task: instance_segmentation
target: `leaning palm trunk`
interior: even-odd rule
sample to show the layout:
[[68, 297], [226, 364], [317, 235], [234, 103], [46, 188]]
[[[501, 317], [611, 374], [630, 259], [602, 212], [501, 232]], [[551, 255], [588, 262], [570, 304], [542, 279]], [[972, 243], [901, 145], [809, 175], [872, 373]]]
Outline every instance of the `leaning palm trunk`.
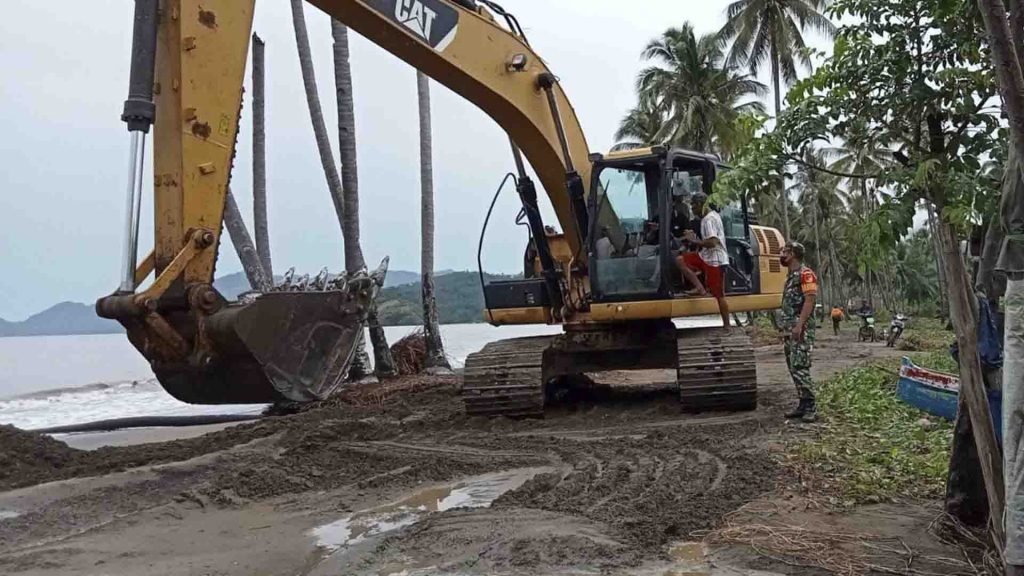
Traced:
[[265, 273], [268, 278], [273, 278], [273, 272], [269, 241], [267, 206], [266, 167], [265, 124], [265, 75], [264, 71], [265, 55], [264, 42], [253, 32], [252, 56], [253, 108], [253, 167], [254, 231], [256, 248]]
[[417, 71], [417, 82], [419, 105], [421, 195], [421, 285], [425, 342], [426, 353], [425, 364], [427, 368], [450, 368], [445, 357], [440, 333], [438, 314], [433, 282], [434, 278], [434, 223], [431, 119], [429, 81], [426, 75]]
[[[341, 166], [342, 203], [343, 207], [342, 230], [344, 240], [345, 268], [351, 274], [365, 268], [365, 260], [361, 249], [360, 234], [358, 169], [355, 130], [353, 90], [347, 27], [333, 18], [331, 24], [333, 43], [334, 69], [338, 115], [339, 149]], [[397, 374], [384, 331], [380, 325], [374, 302], [368, 315], [370, 338], [374, 349], [376, 374], [380, 377], [390, 377]], [[358, 339], [355, 359], [349, 373], [350, 378], [361, 378], [369, 373], [369, 361], [363, 337]]]
[[230, 237], [235, 247], [247, 278], [252, 289], [262, 292], [270, 291], [271, 281], [265, 273], [256, 249], [245, 225], [243, 218], [232, 193], [229, 189], [225, 199], [224, 222]]
[[334, 208], [340, 225], [344, 226], [344, 210], [342, 186], [334, 159], [319, 98], [303, 8], [304, 2], [300, 0], [291, 0], [291, 8], [299, 60], [309, 112], [322, 167], [327, 183]]
[[[291, 0], [291, 8], [301, 71], [316, 142], [322, 166], [336, 214], [344, 237], [345, 217], [344, 193], [338, 170], [335, 163], [319, 98], [306, 25], [304, 17], [302, 0]], [[371, 338], [375, 343], [375, 355], [384, 358], [384, 363], [378, 362], [377, 369], [379, 375], [390, 375], [394, 368], [388, 365], [387, 360], [390, 356], [386, 343], [382, 329], [378, 325], [375, 331], [371, 325]], [[368, 321], [376, 321], [377, 316], [374, 309], [368, 316]], [[381, 350], [377, 350], [376, 341], [381, 342]]]

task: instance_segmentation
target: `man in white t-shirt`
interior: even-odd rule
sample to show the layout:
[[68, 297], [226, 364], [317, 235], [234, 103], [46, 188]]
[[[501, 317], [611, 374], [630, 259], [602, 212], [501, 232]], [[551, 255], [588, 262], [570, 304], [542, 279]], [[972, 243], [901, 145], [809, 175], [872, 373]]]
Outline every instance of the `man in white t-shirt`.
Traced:
[[[729, 263], [723, 222], [717, 211], [707, 204], [707, 195], [702, 192], [695, 192], [690, 200], [695, 215], [703, 215], [701, 222], [701, 238], [697, 238], [691, 229], [684, 232], [684, 239], [691, 245], [699, 248], [698, 252], [683, 251], [677, 257], [677, 263], [685, 279], [695, 287], [687, 295], [698, 296], [706, 296], [710, 293], [717, 301], [724, 326], [728, 330], [730, 326], [729, 311], [724, 292], [724, 267]], [[703, 272], [706, 286], [695, 276], [697, 271]]]

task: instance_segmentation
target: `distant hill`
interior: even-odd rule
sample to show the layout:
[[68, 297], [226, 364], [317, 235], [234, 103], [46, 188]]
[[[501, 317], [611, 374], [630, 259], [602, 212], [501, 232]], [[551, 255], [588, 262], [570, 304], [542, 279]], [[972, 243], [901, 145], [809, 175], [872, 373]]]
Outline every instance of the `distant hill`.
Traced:
[[0, 319], [0, 337], [13, 336], [29, 336], [52, 335], [116, 333], [123, 331], [121, 325], [114, 321], [100, 318], [95, 314], [94, 306], [85, 304], [70, 302], [62, 302], [30, 317], [20, 322], [11, 322]]
[[[8, 321], [0, 318], [0, 337], [118, 333], [124, 330], [118, 322], [97, 317], [93, 305], [73, 302], [62, 302], [19, 322]], [[479, 286], [479, 278], [476, 272], [455, 272], [444, 270], [436, 273], [436, 289], [438, 297], [440, 320], [444, 323], [481, 322], [482, 296]], [[381, 321], [385, 325], [401, 325], [421, 323], [420, 274], [415, 272], [395, 270], [388, 272], [384, 289], [378, 301]], [[251, 288], [242, 271], [217, 278], [214, 283], [217, 290], [231, 299]]]
[[[437, 299], [439, 320], [442, 324], [482, 322], [484, 305], [478, 272], [463, 271], [465, 272], [452, 272], [435, 277], [435, 294]], [[422, 323], [422, 302], [420, 281], [413, 283], [384, 289], [378, 298], [378, 315], [383, 325], [414, 325]], [[514, 278], [510, 276], [485, 274], [486, 281]]]

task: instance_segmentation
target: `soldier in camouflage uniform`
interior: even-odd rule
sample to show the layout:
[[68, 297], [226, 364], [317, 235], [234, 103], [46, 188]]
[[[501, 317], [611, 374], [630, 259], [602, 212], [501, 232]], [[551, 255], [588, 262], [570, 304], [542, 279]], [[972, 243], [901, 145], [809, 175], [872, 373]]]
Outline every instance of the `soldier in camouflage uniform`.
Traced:
[[797, 242], [789, 242], [784, 246], [780, 259], [782, 264], [788, 268], [788, 275], [783, 292], [780, 327], [783, 331], [784, 346], [788, 369], [798, 392], [799, 404], [796, 409], [786, 414], [787, 419], [801, 418], [804, 422], [814, 422], [816, 418], [816, 406], [811, 375], [811, 357], [815, 336], [815, 324], [812, 317], [817, 293], [817, 277], [813, 270], [803, 264], [805, 248]]

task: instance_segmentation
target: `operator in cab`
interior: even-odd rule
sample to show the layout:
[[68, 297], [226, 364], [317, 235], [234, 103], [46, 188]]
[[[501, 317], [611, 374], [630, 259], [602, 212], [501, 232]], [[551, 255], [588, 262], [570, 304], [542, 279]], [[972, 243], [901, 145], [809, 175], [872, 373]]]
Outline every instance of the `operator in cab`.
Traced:
[[[691, 206], [695, 215], [702, 215], [700, 225], [701, 239], [690, 229], [683, 231], [684, 242], [699, 249], [695, 252], [683, 251], [676, 257], [677, 265], [685, 279], [695, 287], [687, 295], [698, 296], [705, 296], [710, 293], [717, 301], [725, 332], [730, 330], [729, 310], [724, 291], [724, 267], [729, 263], [723, 222], [715, 207], [707, 203], [707, 195], [703, 192], [698, 191], [691, 196]], [[701, 282], [696, 275], [698, 271], [703, 273], [705, 283]]]

